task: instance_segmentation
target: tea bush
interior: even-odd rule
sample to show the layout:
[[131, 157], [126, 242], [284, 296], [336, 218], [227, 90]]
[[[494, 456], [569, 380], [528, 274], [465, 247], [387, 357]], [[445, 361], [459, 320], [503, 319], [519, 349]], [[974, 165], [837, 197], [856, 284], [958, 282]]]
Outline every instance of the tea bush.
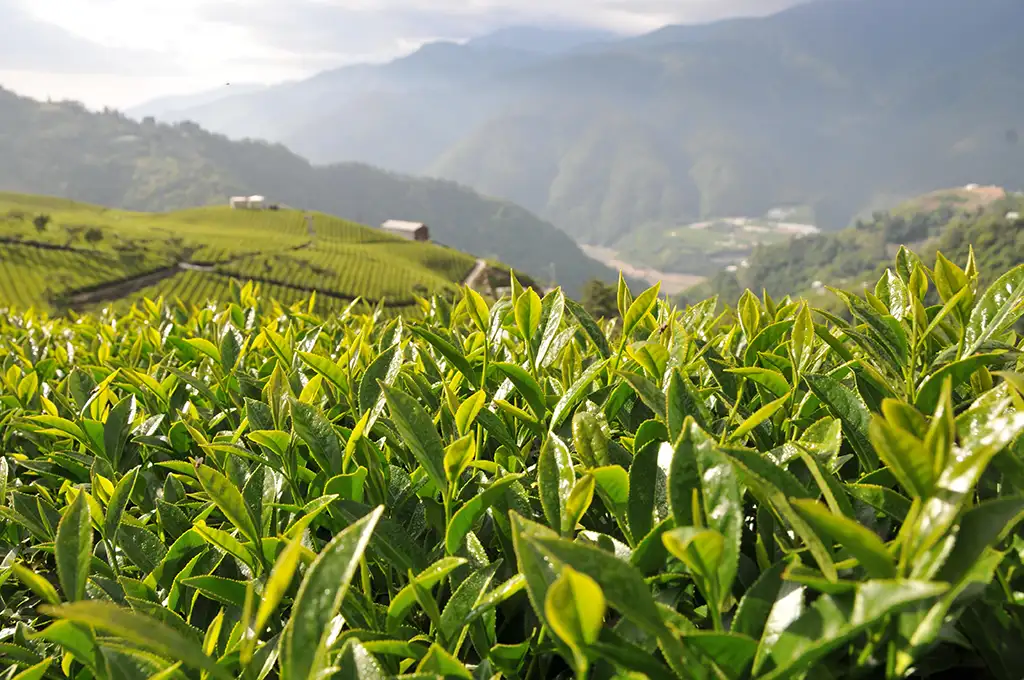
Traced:
[[[1024, 313], [1024, 266], [979, 291], [973, 259], [963, 269], [941, 257], [931, 269], [905, 249], [872, 292], [837, 292], [853, 322], [811, 309], [803, 301], [743, 295], [735, 309], [718, 314], [715, 299], [678, 311], [659, 299], [657, 287], [634, 296], [620, 284], [617, 320], [599, 323], [557, 289], [544, 297], [512, 280], [512, 294], [491, 305], [468, 289], [454, 307], [440, 297], [424, 303], [419, 320], [344, 312], [319, 318], [302, 305], [285, 308], [242, 287], [231, 304], [189, 312], [148, 298], [126, 313], [52, 319], [30, 312], [0, 316], [0, 452], [0, 656], [8, 678], [510, 678], [891, 678], [951, 673], [1010, 680], [1024, 676], [1023, 541], [1015, 526], [1024, 515], [1024, 375], [1015, 323]], [[922, 303], [933, 286], [942, 304]]]

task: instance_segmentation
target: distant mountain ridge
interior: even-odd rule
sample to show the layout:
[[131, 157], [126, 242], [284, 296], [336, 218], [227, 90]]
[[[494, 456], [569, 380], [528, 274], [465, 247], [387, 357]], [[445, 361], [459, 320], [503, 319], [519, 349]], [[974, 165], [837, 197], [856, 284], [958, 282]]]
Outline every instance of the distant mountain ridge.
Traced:
[[580, 242], [610, 245], [635, 228], [732, 215], [759, 215], [776, 206], [809, 206], [821, 227], [840, 228], [866, 208], [885, 207], [933, 188], [975, 182], [1024, 187], [1024, 124], [1019, 113], [1024, 105], [1023, 3], [1018, 0], [820, 0], [767, 17], [667, 28], [639, 37], [608, 40], [550, 54], [510, 49], [508, 43], [434, 46], [385, 65], [347, 68], [254, 94], [233, 97], [181, 113], [227, 135], [276, 139], [317, 161], [353, 160], [451, 179], [521, 204], [561, 227]]
[[225, 205], [232, 194], [263, 194], [272, 202], [333, 214], [364, 224], [377, 225], [390, 218], [409, 219], [428, 223], [433, 240], [481, 257], [492, 257], [544, 281], [556, 280], [574, 294], [592, 277], [614, 282], [615, 274], [608, 268], [586, 257], [567, 235], [515, 204], [482, 196], [451, 181], [413, 178], [356, 163], [316, 167], [284, 147], [263, 142], [235, 141], [207, 132], [192, 122], [173, 125], [135, 122], [118, 113], [93, 113], [74, 103], [42, 103], [0, 90], [0, 190], [51, 195], [130, 210], [161, 211], [213, 204]]

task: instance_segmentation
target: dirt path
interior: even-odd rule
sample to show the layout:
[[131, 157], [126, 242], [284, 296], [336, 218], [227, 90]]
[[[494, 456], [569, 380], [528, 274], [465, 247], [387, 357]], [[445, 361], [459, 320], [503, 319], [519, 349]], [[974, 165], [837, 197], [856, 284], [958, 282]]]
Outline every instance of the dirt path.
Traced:
[[60, 306], [69, 308], [79, 305], [88, 305], [118, 300], [153, 285], [178, 273], [181, 269], [180, 263], [116, 281], [99, 284], [91, 287], [70, 292], [61, 302]]
[[475, 266], [463, 281], [463, 285], [470, 288], [476, 289], [480, 278], [484, 273], [488, 266], [485, 260], [481, 259], [477, 259]]

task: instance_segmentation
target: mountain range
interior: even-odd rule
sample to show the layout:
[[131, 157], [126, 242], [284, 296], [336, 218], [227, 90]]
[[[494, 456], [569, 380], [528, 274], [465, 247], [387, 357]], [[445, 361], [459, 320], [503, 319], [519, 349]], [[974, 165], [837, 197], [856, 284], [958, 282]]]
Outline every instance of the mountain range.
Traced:
[[1014, 188], [1024, 186], [1024, 119], [1024, 39], [1024, 4], [1018, 0], [817, 0], [765, 18], [745, 18], [693, 26], [672, 26], [638, 37], [522, 29], [463, 43], [434, 43], [392, 63], [341, 68], [298, 81], [179, 107], [144, 107], [129, 113], [191, 121], [234, 138], [259, 138], [280, 142], [316, 163], [354, 161], [461, 182], [485, 194], [511, 200], [557, 225], [580, 243], [611, 245], [636, 229], [721, 216], [758, 215], [779, 206], [808, 207], [819, 227], [842, 228], [857, 216], [939, 187], [977, 182]]
[[547, 282], [556, 280], [574, 295], [592, 278], [615, 281], [615, 272], [587, 257], [565, 233], [511, 202], [486, 197], [451, 181], [408, 177], [355, 162], [316, 166], [281, 145], [260, 141], [234, 141], [190, 123], [137, 122], [116, 111], [92, 112], [73, 102], [43, 103], [0, 90], [0, 191], [43, 194], [136, 211], [164, 211], [204, 205], [227, 205], [228, 196], [261, 194], [274, 203], [332, 214], [363, 224], [378, 225], [391, 218], [427, 222], [432, 240], [483, 258], [494, 258]]

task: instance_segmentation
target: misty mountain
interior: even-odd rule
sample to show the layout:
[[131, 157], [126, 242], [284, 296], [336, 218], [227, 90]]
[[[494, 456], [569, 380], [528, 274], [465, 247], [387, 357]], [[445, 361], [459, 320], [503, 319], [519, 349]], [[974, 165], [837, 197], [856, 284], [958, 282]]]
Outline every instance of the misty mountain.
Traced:
[[566, 234], [522, 208], [506, 201], [488, 198], [448, 180], [412, 178], [356, 163], [315, 166], [281, 145], [252, 141], [236, 141], [207, 132], [194, 123], [164, 124], [136, 122], [117, 112], [94, 113], [75, 103], [42, 103], [0, 90], [0, 191], [46, 194], [132, 210], [160, 211], [212, 204], [225, 204], [231, 195], [265, 194], [270, 202], [325, 212], [374, 226], [390, 218], [422, 221], [430, 226], [432, 240], [483, 257], [498, 259], [542, 281], [555, 279], [575, 295], [591, 277], [614, 282], [614, 272], [585, 256]]
[[561, 28], [530, 26], [511, 26], [471, 40], [466, 43], [469, 47], [527, 51], [553, 55], [569, 52], [582, 47], [596, 46], [622, 38], [618, 34], [608, 31], [578, 28]]
[[220, 101], [229, 97], [257, 92], [267, 88], [266, 84], [244, 83], [236, 84], [230, 83], [214, 89], [187, 95], [172, 95], [158, 98], [128, 109], [124, 112], [132, 118], [141, 119], [149, 116], [171, 121], [184, 120], [181, 116], [183, 112]]
[[866, 209], [885, 207], [938, 186], [975, 182], [1024, 186], [1024, 145], [1019, 143], [1024, 105], [1023, 3], [1018, 0], [829, 0], [802, 5], [766, 18], [735, 19], [706, 25], [669, 27], [641, 37], [592, 43], [553, 53], [524, 50], [517, 39], [433, 45], [387, 65], [350, 67], [250, 95], [229, 98], [179, 114], [231, 136], [275, 139], [319, 162], [354, 160], [452, 179], [526, 206], [584, 242], [611, 243], [634, 227], [678, 223], [712, 216], [761, 214], [778, 205], [810, 205], [822, 226], [839, 228]]

